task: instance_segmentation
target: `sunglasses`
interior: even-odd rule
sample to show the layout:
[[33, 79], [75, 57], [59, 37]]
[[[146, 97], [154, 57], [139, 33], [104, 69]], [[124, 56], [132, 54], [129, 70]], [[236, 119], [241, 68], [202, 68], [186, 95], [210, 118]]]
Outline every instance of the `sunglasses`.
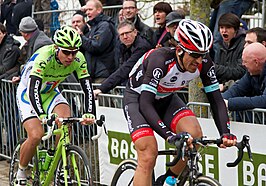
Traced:
[[183, 50], [189, 54], [189, 56], [190, 56], [196, 59], [201, 58], [199, 57], [205, 58], [206, 57], [206, 53], [204, 54], [197, 53], [189, 51], [185, 49]]
[[79, 49], [72, 50], [64, 49], [60, 47], [58, 47], [62, 52], [63, 54], [69, 56], [71, 53], [73, 57], [74, 56], [75, 56], [79, 50]]

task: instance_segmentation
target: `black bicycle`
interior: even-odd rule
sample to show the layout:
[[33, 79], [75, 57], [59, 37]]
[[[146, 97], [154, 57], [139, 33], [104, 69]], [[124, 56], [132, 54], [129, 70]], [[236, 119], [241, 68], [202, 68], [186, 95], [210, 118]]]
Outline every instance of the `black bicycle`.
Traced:
[[[192, 143], [194, 148], [187, 148], [187, 142], [188, 137], [183, 138], [175, 143], [176, 150], [166, 150], [158, 151], [158, 155], [173, 155], [176, 157], [170, 162], [165, 163], [168, 166], [174, 166], [182, 157], [183, 161], [186, 157], [187, 161], [187, 165], [182, 172], [178, 177], [176, 183], [177, 186], [222, 186], [219, 182], [213, 178], [203, 175], [199, 170], [198, 163], [201, 156], [200, 151], [201, 148], [196, 149], [196, 144], [203, 148], [211, 144], [221, 144], [221, 139], [209, 139], [205, 137], [194, 139]], [[126, 159], [120, 163], [112, 179], [111, 186], [124, 186], [129, 185], [127, 186], [133, 185], [134, 172], [135, 172], [137, 165], [137, 160], [133, 159]], [[236, 160], [231, 163], [227, 163], [227, 167], [234, 167], [242, 160], [244, 152], [243, 151], [246, 147], [249, 158], [252, 162], [252, 156], [251, 149], [249, 143], [250, 136], [244, 135], [241, 141], [237, 142], [236, 146], [239, 152]], [[153, 173], [153, 178], [152, 183], [155, 183], [155, 177]]]

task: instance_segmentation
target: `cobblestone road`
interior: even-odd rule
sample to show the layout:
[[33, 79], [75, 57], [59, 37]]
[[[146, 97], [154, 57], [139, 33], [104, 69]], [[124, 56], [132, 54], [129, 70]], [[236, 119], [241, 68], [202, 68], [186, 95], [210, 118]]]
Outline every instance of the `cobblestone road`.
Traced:
[[8, 161], [3, 160], [5, 161], [0, 161], [0, 186], [8, 186], [9, 184], [8, 180], [9, 168], [9, 163], [6, 162]]

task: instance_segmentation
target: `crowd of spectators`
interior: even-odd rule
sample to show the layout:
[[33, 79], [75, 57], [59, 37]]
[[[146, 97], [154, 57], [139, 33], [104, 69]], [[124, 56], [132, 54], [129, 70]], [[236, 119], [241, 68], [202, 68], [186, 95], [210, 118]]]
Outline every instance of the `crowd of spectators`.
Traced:
[[[154, 5], [153, 12], [155, 28], [150, 27], [143, 22], [139, 14], [136, 0], [128, 0], [120, 1], [122, 8], [115, 17], [110, 17], [104, 14], [102, 1], [96, 0], [89, 0], [87, 1], [79, 1], [82, 6], [80, 10], [73, 14], [71, 21], [71, 26], [77, 30], [82, 38], [82, 45], [80, 49], [85, 56], [93, 83], [101, 83], [100, 87], [95, 92], [96, 95], [100, 93], [106, 93], [118, 85], [125, 85], [129, 73], [134, 65], [142, 55], [150, 49], [164, 47], [176, 47], [176, 41], [172, 38], [180, 20], [185, 19], [185, 12], [181, 9], [177, 9], [173, 10], [172, 6], [166, 2], [159, 2]], [[243, 21], [241, 17], [252, 5], [254, 1], [248, 0], [243, 1], [235, 0], [222, 1], [218, 0], [213, 0], [212, 7], [214, 9], [210, 22], [210, 28], [212, 29], [214, 37], [214, 44], [211, 56], [215, 65], [216, 74], [220, 84], [220, 89], [224, 94], [225, 102], [229, 110], [240, 109], [263, 108], [264, 101], [253, 102], [254, 97], [259, 97], [264, 100], [265, 91], [261, 88], [265, 87], [265, 61], [262, 54], [264, 51], [262, 46], [266, 46], [266, 30], [260, 27], [252, 28], [247, 30], [243, 28]], [[53, 33], [59, 26], [58, 14], [45, 14], [45, 16], [31, 17], [33, 0], [4, 0], [1, 5], [0, 26], [0, 78], [11, 80], [13, 77], [13, 82], [19, 81], [19, 74], [22, 67], [30, 58], [33, 53], [41, 47], [52, 43], [52, 37]], [[57, 0], [39, 0], [34, 2], [35, 11], [51, 10], [57, 10], [59, 7]], [[237, 107], [233, 100], [237, 102], [240, 98], [237, 97], [242, 97], [249, 99], [250, 107], [241, 106]], [[22, 46], [11, 35], [21, 35], [27, 42]], [[235, 95], [239, 89], [255, 90]], [[254, 66], [259, 69], [256, 74], [250, 73]], [[252, 50], [248, 45], [261, 49], [258, 51]], [[73, 74], [71, 82], [76, 82]], [[253, 88], [246, 87], [249, 85]], [[103, 4], [108, 4], [107, 1]]]

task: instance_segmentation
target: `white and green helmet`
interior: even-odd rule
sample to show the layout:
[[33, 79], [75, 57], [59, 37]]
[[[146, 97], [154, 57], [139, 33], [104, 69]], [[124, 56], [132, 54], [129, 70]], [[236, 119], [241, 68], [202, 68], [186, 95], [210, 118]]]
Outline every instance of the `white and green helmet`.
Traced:
[[82, 45], [82, 41], [81, 38], [79, 34], [76, 30], [69, 26], [62, 26], [57, 30], [56, 31], [54, 35], [54, 41], [56, 45], [65, 48], [78, 48]]

